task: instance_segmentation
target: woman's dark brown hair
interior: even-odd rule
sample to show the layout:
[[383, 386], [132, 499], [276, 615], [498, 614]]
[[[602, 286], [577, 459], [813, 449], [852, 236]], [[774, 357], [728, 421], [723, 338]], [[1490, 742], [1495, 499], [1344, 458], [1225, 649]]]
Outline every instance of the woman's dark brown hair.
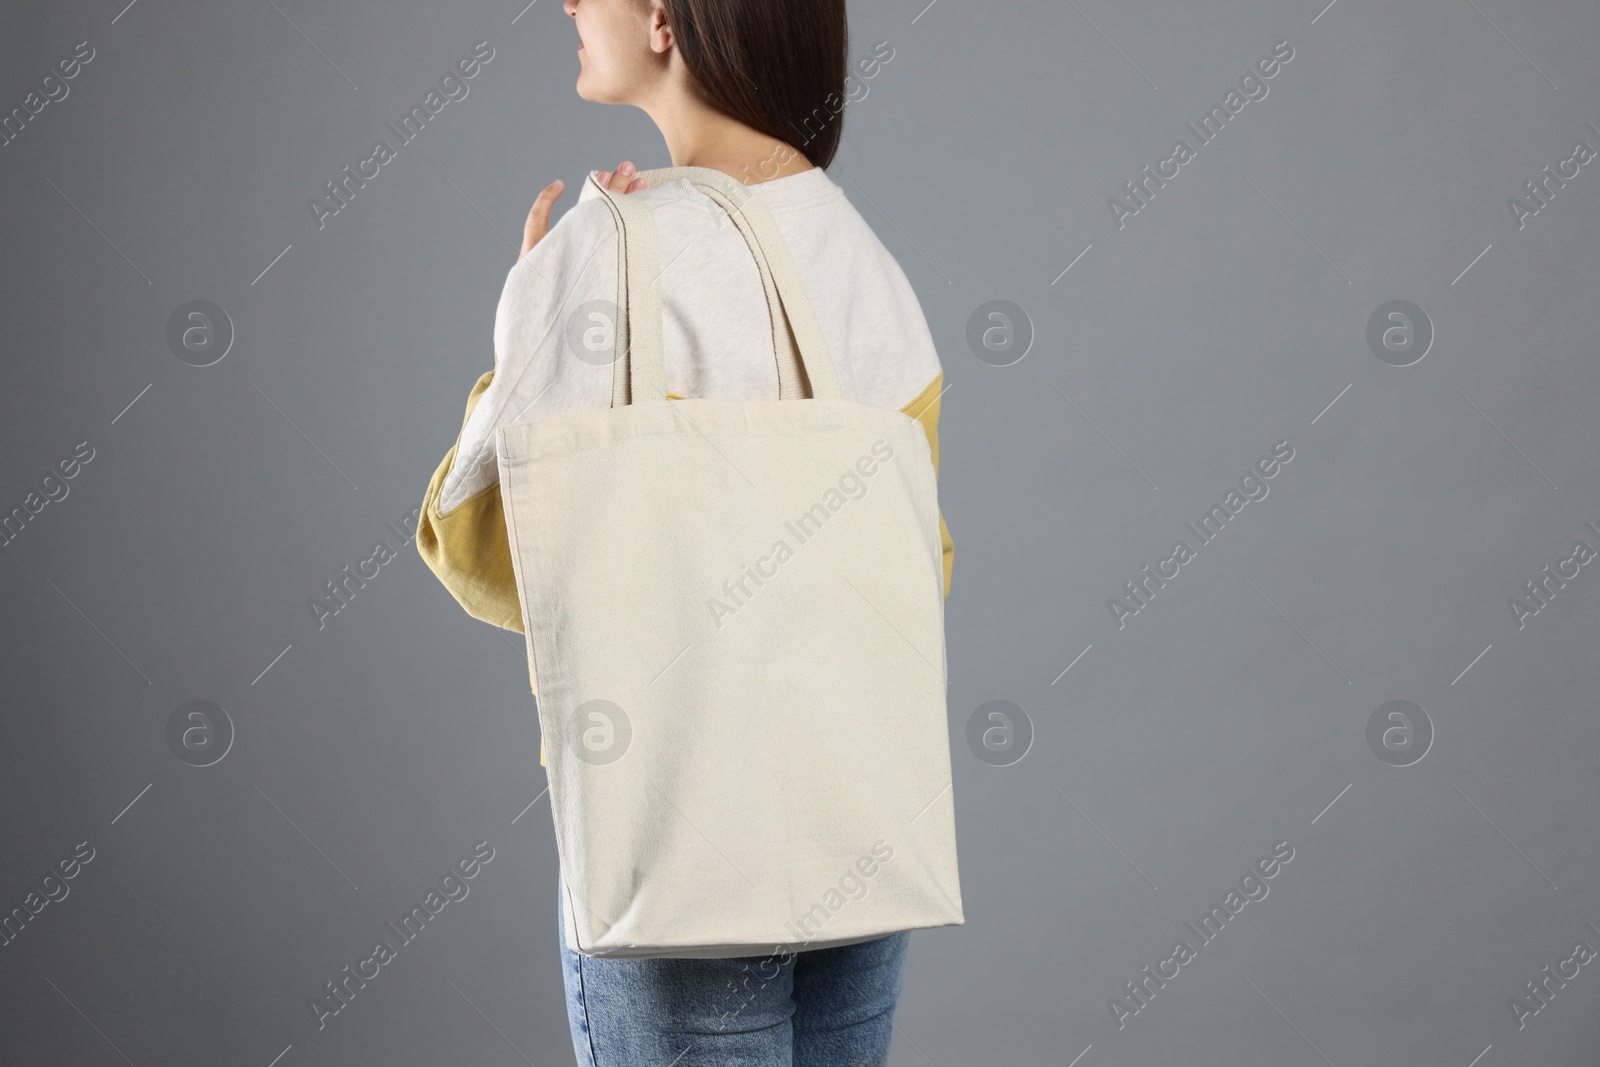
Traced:
[[686, 65], [708, 103], [741, 122], [799, 150], [817, 167], [827, 168], [839, 146], [845, 102], [847, 63], [847, 25], [845, 0], [664, 0], [669, 22]]

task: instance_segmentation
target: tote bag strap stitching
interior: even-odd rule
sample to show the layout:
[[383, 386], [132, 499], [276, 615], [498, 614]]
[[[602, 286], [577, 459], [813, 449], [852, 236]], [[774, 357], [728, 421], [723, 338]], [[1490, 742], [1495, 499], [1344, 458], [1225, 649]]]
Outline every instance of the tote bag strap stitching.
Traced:
[[615, 302], [617, 309], [616, 320], [613, 325], [613, 374], [612, 407], [625, 406], [628, 399], [628, 379], [627, 375], [629, 338], [627, 306], [627, 277], [622, 239], [624, 225], [620, 211], [615, 204], [607, 200], [607, 205], [613, 216], [618, 235], [617, 253], [618, 271], [617, 295]]
[[620, 209], [607, 197], [606, 204], [613, 215], [618, 234], [617, 261], [619, 265], [617, 295], [615, 303], [617, 308], [616, 320], [613, 325], [613, 372], [612, 407], [626, 406], [628, 399], [628, 370], [629, 326], [628, 322], [627, 277], [623, 239], [624, 224]]
[[591, 175], [589, 179], [604, 196], [616, 219], [619, 237], [619, 301], [615, 336], [618, 355], [614, 362], [613, 407], [622, 406], [622, 382], [627, 384], [627, 404], [667, 403], [662, 347], [662, 319], [660, 303], [658, 238], [653, 213], [645, 203], [610, 192]]

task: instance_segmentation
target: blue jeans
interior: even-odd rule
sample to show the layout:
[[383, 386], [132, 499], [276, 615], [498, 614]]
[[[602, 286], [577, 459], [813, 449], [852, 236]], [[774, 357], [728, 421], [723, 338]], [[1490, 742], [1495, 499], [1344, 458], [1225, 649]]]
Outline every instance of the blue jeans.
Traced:
[[882, 1067], [886, 1065], [909, 931], [845, 946], [778, 955], [716, 959], [587, 957], [566, 948], [563, 911], [557, 918], [569, 1021], [579, 1067]]

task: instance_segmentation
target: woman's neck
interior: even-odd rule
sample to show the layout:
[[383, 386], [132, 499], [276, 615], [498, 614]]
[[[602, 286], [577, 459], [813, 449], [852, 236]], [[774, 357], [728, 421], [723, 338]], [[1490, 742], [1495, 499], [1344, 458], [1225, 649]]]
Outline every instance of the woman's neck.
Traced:
[[668, 93], [641, 106], [656, 124], [666, 142], [673, 166], [703, 167], [724, 172], [750, 185], [813, 169], [811, 162], [796, 148], [748, 126], [683, 93]]

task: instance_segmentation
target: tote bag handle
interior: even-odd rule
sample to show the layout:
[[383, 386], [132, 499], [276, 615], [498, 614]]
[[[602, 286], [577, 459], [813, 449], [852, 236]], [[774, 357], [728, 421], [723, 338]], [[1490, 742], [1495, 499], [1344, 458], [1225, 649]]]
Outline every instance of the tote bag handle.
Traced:
[[[700, 188], [729, 215], [755, 257], [768, 300], [782, 401], [803, 398], [802, 367], [813, 398], [834, 399], [842, 397], [820, 327], [786, 244], [769, 210], [743, 183], [713, 168], [671, 167], [643, 171], [636, 175], [652, 187], [684, 178]], [[621, 240], [619, 302], [616, 343], [627, 370], [614, 376], [613, 407], [634, 403], [666, 402], [660, 295], [660, 256], [654, 216], [647, 204], [608, 189], [591, 175], [589, 180], [606, 199], [615, 216]]]

